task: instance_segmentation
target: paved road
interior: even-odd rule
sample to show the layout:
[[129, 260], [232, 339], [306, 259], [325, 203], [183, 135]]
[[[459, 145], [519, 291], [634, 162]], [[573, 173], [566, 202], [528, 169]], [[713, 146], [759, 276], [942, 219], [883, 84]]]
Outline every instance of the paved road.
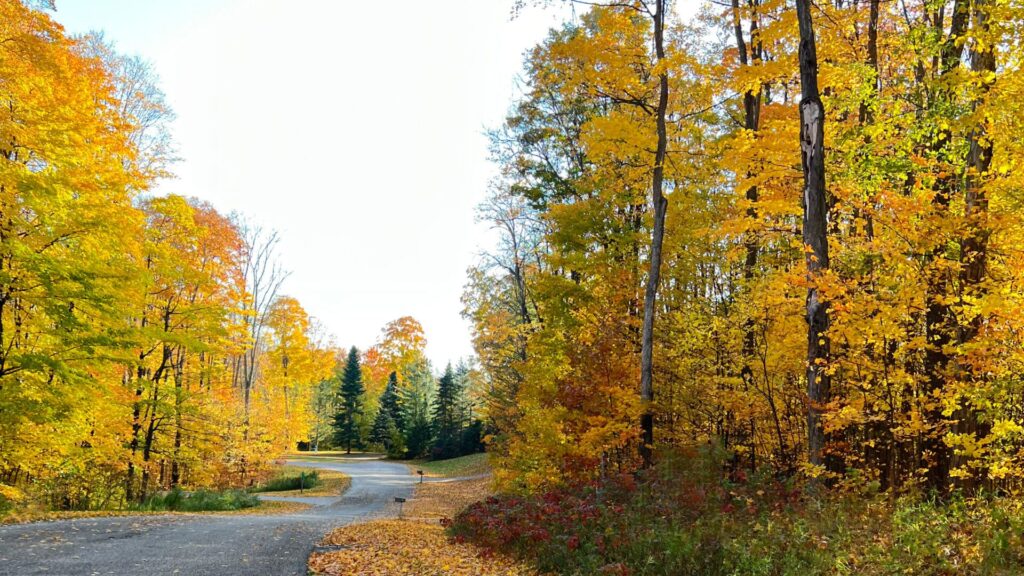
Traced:
[[390, 515], [395, 512], [393, 501], [395, 496], [410, 497], [415, 480], [405, 465], [372, 459], [342, 461], [288, 462], [293, 465], [342, 471], [352, 477], [351, 487], [341, 498], [315, 499], [314, 507], [299, 513], [285, 515], [189, 516], [171, 515], [73, 519], [0, 527], [0, 575], [111, 575], [254, 576], [307, 575], [306, 562], [313, 545], [331, 528], [369, 517]]

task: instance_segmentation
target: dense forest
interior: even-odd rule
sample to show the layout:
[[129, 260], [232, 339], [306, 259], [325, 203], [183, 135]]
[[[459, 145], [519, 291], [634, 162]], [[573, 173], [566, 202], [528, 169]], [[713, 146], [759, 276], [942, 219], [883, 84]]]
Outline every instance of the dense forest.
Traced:
[[[316, 449], [337, 446], [383, 449], [397, 456], [451, 456], [480, 450], [481, 425], [472, 414], [471, 370], [464, 364], [436, 379], [424, 352], [423, 328], [407, 316], [387, 325], [377, 343], [360, 356], [353, 350], [358, 389], [346, 390], [345, 355], [296, 299], [281, 292], [288, 274], [279, 254], [279, 235], [236, 214], [224, 215], [203, 201], [180, 195], [154, 193], [158, 182], [167, 180], [176, 157], [168, 126], [173, 116], [151, 67], [143, 58], [122, 56], [99, 34], [71, 38], [49, 16], [50, 5], [0, 1], [0, 246], [0, 514], [19, 504], [41, 504], [50, 509], [100, 509], [133, 506], [156, 492], [173, 488], [247, 486], [269, 474], [276, 457], [299, 446]], [[381, 396], [390, 410], [387, 418], [376, 418]]]
[[328, 340], [297, 301], [279, 292], [286, 275], [277, 257], [278, 236], [235, 215], [225, 216], [201, 201], [177, 195], [154, 196], [150, 192], [175, 160], [167, 125], [172, 116], [150, 66], [140, 58], [120, 56], [99, 34], [71, 39], [45, 12], [17, 1], [0, 2], [0, 79], [2, 160], [0, 195], [0, 496], [15, 501], [42, 494], [57, 508], [91, 508], [142, 500], [154, 489], [180, 485], [241, 484], [267, 466], [269, 457], [304, 437], [311, 417], [311, 385], [330, 376], [335, 362]]
[[[916, 548], [888, 515], [885, 526], [863, 516], [883, 498], [945, 502], [1018, 492], [1024, 472], [1024, 323], [1024, 197], [1020, 171], [1022, 114], [1021, 37], [1024, 7], [1017, 1], [743, 0], [707, 3], [696, 17], [685, 19], [665, 0], [574, 3], [578, 15], [526, 54], [521, 90], [504, 123], [490, 131], [492, 156], [500, 171], [479, 214], [497, 230], [501, 240], [471, 272], [464, 298], [481, 364], [489, 379], [488, 416], [495, 430], [491, 449], [502, 488], [527, 497], [484, 504], [461, 519], [459, 531], [480, 542], [524, 553], [549, 568], [572, 573], [744, 574], [877, 573], [833, 556], [830, 570], [809, 562], [784, 565], [773, 556], [798, 547], [811, 556], [818, 542], [880, 542], [932, 556], [921, 573], [969, 573], [979, 566], [955, 543], [937, 560], [934, 541]], [[950, 541], [976, 543], [985, 522], [976, 511], [1020, 507], [1015, 500], [938, 511], [920, 523]], [[762, 517], [824, 490], [838, 496], [862, 494], [856, 517], [829, 503], [836, 526], [806, 525], [822, 512]], [[643, 480], [616, 515], [603, 505], [624, 472]], [[951, 523], [978, 525], [979, 532], [958, 540]], [[748, 520], [723, 519], [722, 511], [749, 510]], [[868, 534], [839, 534], [855, 526], [875, 526]], [[730, 549], [729, 535], [750, 537]], [[888, 558], [909, 571], [915, 563]]]
[[713, 4], [690, 23], [674, 20], [664, 2], [609, 3], [586, 12], [528, 53], [523, 94], [491, 137], [494, 159], [502, 169], [481, 212], [501, 232], [501, 245], [472, 271], [465, 299], [481, 361], [492, 381], [490, 416], [501, 431], [495, 445], [510, 482], [530, 487], [596, 474], [601, 464], [627, 469], [644, 464], [644, 449], [716, 441], [733, 454], [732, 468], [814, 476], [833, 484], [855, 479], [888, 488], [1014, 487], [1021, 474], [1021, 249], [1020, 143], [1014, 135], [1021, 124], [1018, 36], [1022, 7], [1007, 2], [844, 2], [816, 4], [736, 0], [730, 7]]

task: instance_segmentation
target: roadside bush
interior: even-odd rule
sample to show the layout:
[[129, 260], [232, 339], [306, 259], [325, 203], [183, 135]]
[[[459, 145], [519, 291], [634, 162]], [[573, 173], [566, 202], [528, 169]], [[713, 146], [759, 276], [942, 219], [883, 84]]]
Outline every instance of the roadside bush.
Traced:
[[23, 501], [25, 497], [22, 491], [15, 487], [0, 482], [0, 516], [14, 508], [15, 505]]
[[211, 511], [227, 511], [253, 507], [259, 505], [259, 500], [256, 496], [241, 490], [230, 490], [218, 491], [200, 490], [189, 494], [178, 489], [167, 492], [150, 496], [135, 509], [147, 511], [183, 511], [188, 512]]
[[774, 576], [884, 576], [910, 573], [924, 575], [999, 575], [1024, 574], [1024, 504], [1013, 498], [954, 499], [943, 504], [906, 496], [893, 501], [877, 495], [839, 493], [823, 498], [809, 497], [801, 486], [769, 477], [730, 479], [720, 455], [709, 449], [670, 460], [637, 476], [622, 475], [581, 486], [557, 488], [541, 494], [496, 496], [469, 506], [450, 523], [449, 534], [457, 541], [469, 541], [490, 551], [510, 553], [530, 562], [543, 572], [576, 575], [604, 574], [629, 575]]

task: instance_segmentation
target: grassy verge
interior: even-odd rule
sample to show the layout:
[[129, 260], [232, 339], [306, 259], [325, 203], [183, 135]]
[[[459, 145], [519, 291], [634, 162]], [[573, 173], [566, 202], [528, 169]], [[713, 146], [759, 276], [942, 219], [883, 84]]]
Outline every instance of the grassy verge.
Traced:
[[290, 459], [311, 460], [325, 460], [332, 461], [343, 460], [362, 460], [380, 458], [384, 458], [384, 454], [368, 452], [363, 452], [353, 451], [350, 455], [343, 451], [320, 451], [318, 452], [290, 452], [285, 454], [284, 458]]
[[279, 474], [265, 482], [257, 485], [249, 490], [252, 492], [260, 493], [265, 492], [278, 492], [301, 491], [315, 488], [321, 484], [318, 471], [299, 468], [286, 467]]
[[301, 489], [296, 488], [271, 491], [273, 496], [284, 496], [288, 497], [297, 496], [317, 497], [322, 496], [337, 496], [342, 494], [350, 487], [351, 479], [342, 472], [329, 470], [316, 470], [311, 472], [309, 468], [291, 467], [284, 467], [281, 474], [286, 477], [294, 478], [296, 487], [299, 475], [308, 475], [312, 473], [316, 474], [317, 482], [313, 487]]
[[241, 490], [233, 489], [220, 491], [200, 490], [188, 493], [175, 489], [168, 492], [150, 496], [142, 503], [138, 505], [137, 510], [154, 512], [167, 511], [196, 512], [219, 511], [231, 511], [257, 507], [260, 502], [257, 496]]
[[189, 511], [191, 512], [160, 510], [95, 510], [73, 511], [54, 511], [37, 508], [29, 508], [12, 511], [6, 515], [0, 517], [0, 524], [16, 524], [32, 522], [85, 518], [115, 517], [147, 515], [241, 515], [286, 514], [294, 513], [309, 509], [311, 505], [295, 502], [260, 501], [256, 506], [231, 510], [207, 511]]
[[427, 477], [440, 477], [447, 478], [479, 475], [491, 472], [491, 466], [486, 453], [480, 453], [444, 460], [412, 460], [405, 463], [415, 472], [421, 469]]

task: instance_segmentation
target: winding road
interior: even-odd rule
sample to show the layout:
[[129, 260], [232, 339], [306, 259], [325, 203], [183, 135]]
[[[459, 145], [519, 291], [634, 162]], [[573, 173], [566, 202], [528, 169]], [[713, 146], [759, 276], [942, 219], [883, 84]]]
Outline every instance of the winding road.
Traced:
[[393, 515], [396, 511], [393, 498], [411, 496], [416, 479], [403, 464], [368, 458], [353, 458], [337, 461], [289, 461], [290, 465], [341, 471], [351, 477], [351, 486], [342, 497], [314, 498], [278, 498], [310, 502], [313, 507], [298, 513], [275, 515], [146, 515], [50, 521], [0, 527], [0, 575], [90, 575], [285, 576], [307, 574], [306, 561], [313, 547], [330, 529], [362, 519]]

